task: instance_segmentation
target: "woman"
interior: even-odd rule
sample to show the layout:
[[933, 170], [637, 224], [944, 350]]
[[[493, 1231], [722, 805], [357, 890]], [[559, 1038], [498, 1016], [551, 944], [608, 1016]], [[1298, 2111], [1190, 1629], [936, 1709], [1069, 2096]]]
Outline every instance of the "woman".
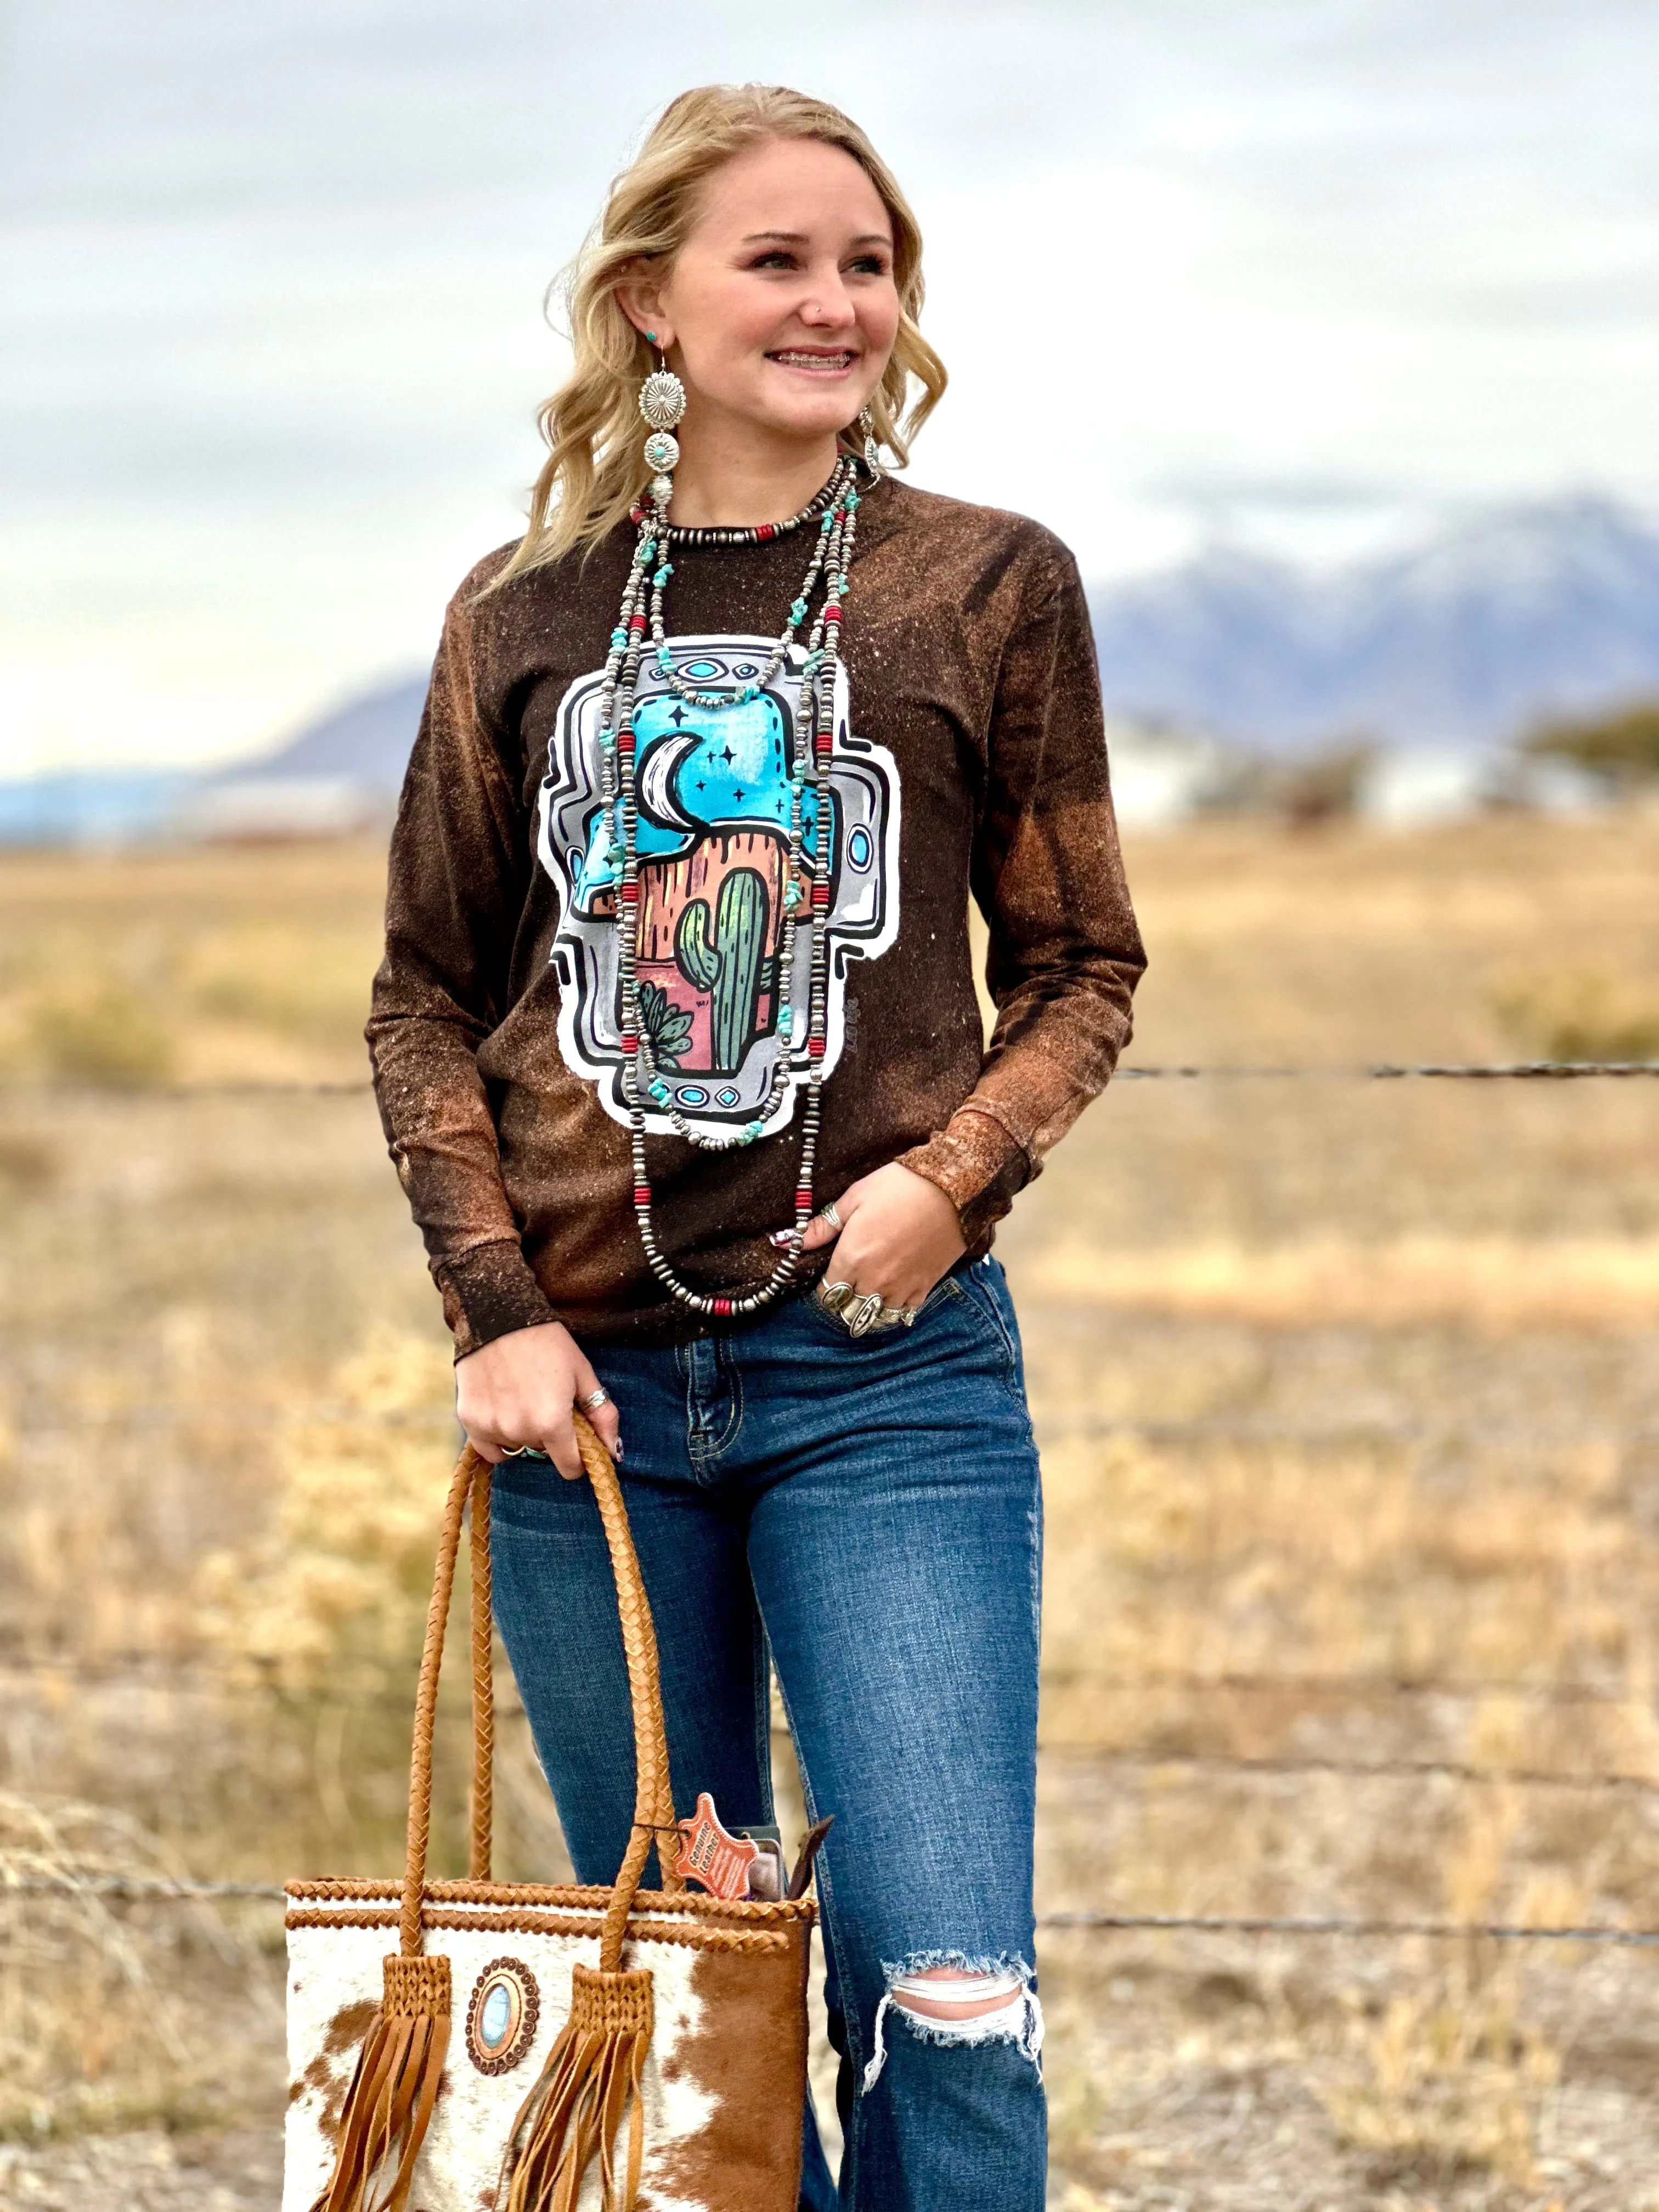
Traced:
[[[884, 472], [944, 391], [944, 368], [920, 334], [920, 235], [895, 180], [847, 117], [792, 91], [709, 87], [674, 101], [618, 181], [571, 282], [574, 372], [542, 415], [550, 449], [524, 539], [480, 563], [452, 603], [392, 848], [387, 939], [369, 1031], [385, 1127], [455, 1335], [459, 1419], [497, 1472], [493, 1535], [499, 1620], [581, 1881], [613, 1877], [632, 1811], [625, 1682], [604, 1540], [573, 1445], [572, 1406], [586, 1407], [618, 1456], [659, 1643], [677, 1805], [708, 1790], [728, 1828], [770, 1821], [769, 1670], [776, 1666], [812, 1814], [836, 1822], [818, 1866], [845, 2143], [839, 2203], [849, 2208], [1039, 2208], [1046, 2163], [1031, 1902], [1042, 1504], [1014, 1315], [991, 1244], [994, 1224], [1113, 1068], [1143, 959], [1118, 860], [1087, 611], [1070, 555], [1029, 520], [907, 489]], [[969, 893], [988, 921], [996, 1033], [984, 1049], [966, 930]], [[801, 2202], [837, 2201], [810, 2124]]]

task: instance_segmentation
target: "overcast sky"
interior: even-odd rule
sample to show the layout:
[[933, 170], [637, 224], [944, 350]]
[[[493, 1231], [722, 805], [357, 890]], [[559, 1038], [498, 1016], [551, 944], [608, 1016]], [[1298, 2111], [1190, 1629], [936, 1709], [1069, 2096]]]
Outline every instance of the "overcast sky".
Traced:
[[928, 329], [953, 371], [951, 393], [918, 447], [919, 482], [1036, 514], [1066, 537], [1094, 577], [1161, 565], [1217, 534], [1325, 559], [1474, 503], [1589, 486], [1659, 501], [1659, 9], [1651, 0], [1092, 0], [793, 9], [746, 0], [644, 8], [495, 0], [0, 0], [0, 772], [216, 757], [268, 744], [313, 710], [428, 659], [445, 598], [478, 552], [514, 534], [538, 457], [532, 413], [562, 367], [539, 303], [645, 121], [678, 88], [716, 77], [786, 81], [837, 100], [869, 128], [906, 185], [927, 235]]

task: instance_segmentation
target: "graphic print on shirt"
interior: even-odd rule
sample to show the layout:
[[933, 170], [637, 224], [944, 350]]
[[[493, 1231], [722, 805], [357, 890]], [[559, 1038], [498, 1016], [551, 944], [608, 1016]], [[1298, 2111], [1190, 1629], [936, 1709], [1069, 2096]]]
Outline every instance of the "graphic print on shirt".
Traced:
[[[805, 652], [793, 647], [770, 686], [741, 707], [702, 708], [679, 699], [648, 659], [641, 667], [633, 713], [640, 892], [636, 979], [640, 1018], [674, 1103], [688, 1121], [742, 1124], [759, 1115], [782, 1054], [792, 1077], [765, 1127], [769, 1135], [787, 1125], [808, 1074], [807, 1012], [812, 934], [802, 904], [791, 975], [780, 975], [790, 811], [789, 786]], [[550, 956], [561, 984], [560, 1048], [568, 1067], [595, 1083], [605, 1110], [626, 1126], [615, 910], [623, 857], [620, 811], [602, 805], [599, 741], [602, 671], [574, 681], [556, 717], [538, 819], [538, 854], [559, 894], [560, 918]], [[811, 784], [802, 794], [803, 857], [815, 866], [821, 833], [830, 855], [825, 1079], [842, 1052], [848, 967], [886, 952], [898, 934], [899, 779], [890, 752], [851, 732], [846, 671], [836, 666], [828, 823], [820, 824]], [[725, 635], [670, 641], [680, 679], [704, 690], [734, 689], [757, 678], [775, 648], [775, 640]], [[645, 1127], [654, 1134], [673, 1133], [666, 1112], [649, 1107]], [[792, 1033], [781, 1033], [779, 1013], [793, 1007]]]

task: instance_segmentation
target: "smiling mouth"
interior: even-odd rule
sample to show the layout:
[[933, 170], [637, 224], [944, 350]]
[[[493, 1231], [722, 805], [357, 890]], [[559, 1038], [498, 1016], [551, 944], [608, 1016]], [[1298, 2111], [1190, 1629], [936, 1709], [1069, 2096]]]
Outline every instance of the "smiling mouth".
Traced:
[[769, 353], [766, 358], [780, 365], [816, 374], [831, 374], [843, 373], [852, 367], [860, 356], [851, 349], [785, 349]]

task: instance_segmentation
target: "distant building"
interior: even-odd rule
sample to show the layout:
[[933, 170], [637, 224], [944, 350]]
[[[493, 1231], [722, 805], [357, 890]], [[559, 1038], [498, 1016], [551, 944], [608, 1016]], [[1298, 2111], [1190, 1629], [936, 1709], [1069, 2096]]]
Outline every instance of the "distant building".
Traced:
[[1352, 808], [1358, 817], [1385, 827], [1406, 829], [1461, 818], [1480, 811], [1487, 804], [1492, 770], [1491, 758], [1474, 752], [1389, 747], [1376, 750], [1356, 777]]
[[1565, 763], [1486, 750], [1437, 750], [1393, 746], [1376, 752], [1357, 779], [1353, 810], [1360, 818], [1387, 828], [1407, 829], [1459, 819], [1493, 807], [1518, 809], [1559, 816], [1600, 811], [1609, 804], [1609, 792], [1594, 777]]
[[173, 834], [187, 839], [246, 842], [352, 836], [386, 829], [395, 811], [395, 796], [382, 787], [351, 776], [251, 776], [205, 782], [185, 795], [168, 823]]
[[1114, 803], [1120, 823], [1136, 830], [1171, 828], [1204, 812], [1219, 811], [1233, 802], [1243, 757], [1238, 749], [1194, 730], [1160, 721], [1113, 717], [1107, 720], [1107, 737]]

